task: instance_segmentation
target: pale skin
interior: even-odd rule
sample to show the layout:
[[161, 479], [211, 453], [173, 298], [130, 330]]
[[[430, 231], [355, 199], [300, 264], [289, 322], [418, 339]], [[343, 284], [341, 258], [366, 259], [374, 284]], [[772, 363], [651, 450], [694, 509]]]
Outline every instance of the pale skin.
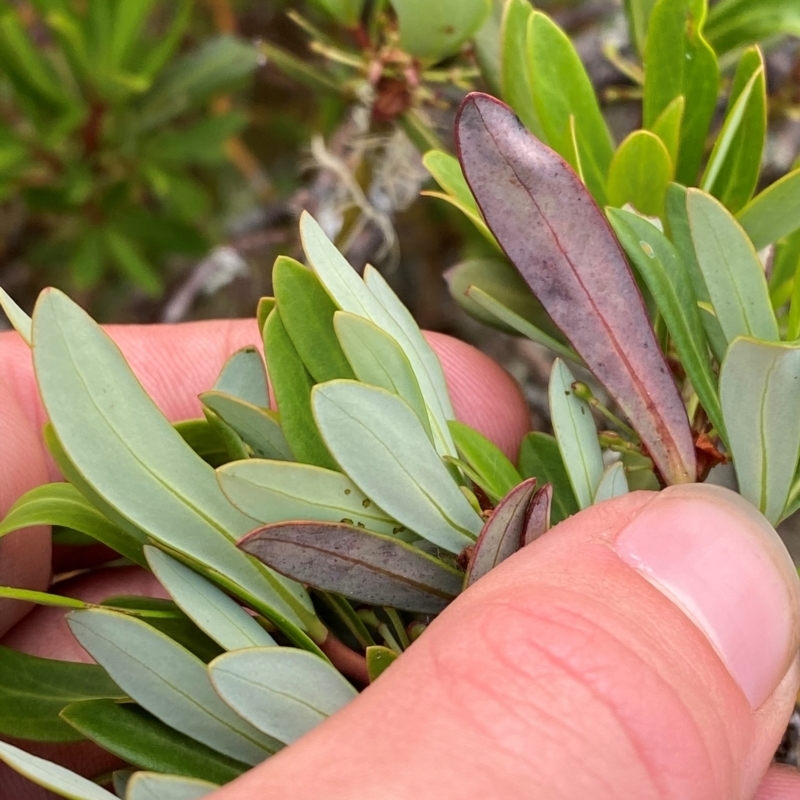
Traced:
[[[391, 669], [355, 702], [300, 741], [213, 795], [214, 800], [337, 798], [496, 799], [504, 798], [675, 800], [800, 799], [800, 776], [792, 769], [769, 766], [800, 686], [798, 611], [800, 591], [780, 547], [741, 504], [717, 492], [678, 490], [653, 503], [653, 495], [638, 492], [593, 508], [562, 524], [487, 576], [456, 601]], [[244, 321], [109, 329], [156, 402], [173, 421], [198, 415], [197, 393], [209, 387], [227, 354], [259, 339], [254, 323]], [[58, 477], [42, 446], [39, 432], [45, 415], [38, 399], [26, 347], [15, 334], [0, 334], [0, 515], [28, 489]], [[432, 335], [431, 342], [442, 360], [458, 416], [513, 453], [528, 426], [528, 410], [514, 382], [485, 356], [447, 337]], [[714, 568], [684, 580], [682, 553], [650, 554], [681, 585], [712, 585], [718, 596], [730, 588], [731, 604], [708, 607], [708, 596], [690, 618], [691, 597], [661, 591], [624, 555], [635, 521], [647, 541], [668, 542], [685, 520], [715, 540]], [[0, 631], [4, 644], [46, 657], [87, 659], [67, 630], [60, 612], [0, 601]], [[32, 530], [0, 539], [0, 583], [46, 589], [52, 572], [49, 532]], [[62, 590], [91, 600], [122, 592], [161, 593], [147, 573], [129, 568], [80, 579]], [[90, 745], [34, 748], [87, 775], [113, 768], [116, 764]], [[50, 795], [1, 768], [0, 799], [42, 800]], [[734, 641], [705, 635], [693, 620], [708, 616], [733, 629]], [[761, 594], [770, 614], [757, 615]], [[66, 562], [56, 553], [55, 570]]]

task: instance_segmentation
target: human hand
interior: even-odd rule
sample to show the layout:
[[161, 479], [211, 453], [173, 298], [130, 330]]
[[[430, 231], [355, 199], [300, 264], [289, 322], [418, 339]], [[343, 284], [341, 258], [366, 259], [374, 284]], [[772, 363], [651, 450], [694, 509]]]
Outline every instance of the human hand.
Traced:
[[[798, 661], [798, 582], [792, 566], [774, 533], [743, 500], [712, 487], [687, 487], [655, 495], [638, 492], [588, 510], [558, 527], [492, 572], [451, 605], [409, 651], [351, 705], [297, 743], [213, 795], [215, 800], [249, 800], [260, 796], [296, 798], [520, 798], [681, 798], [782, 800], [800, 797], [800, 780], [792, 770], [767, 767], [786, 724], [800, 681]], [[460, 416], [511, 450], [524, 428], [526, 410], [505, 376], [464, 346], [438, 336], [435, 340]], [[123, 347], [148, 388], [172, 418], [196, 414], [191, 398], [209, 385], [225, 354], [249, 341], [246, 335], [219, 345], [222, 330], [190, 356], [184, 339], [158, 351], [171, 364], [149, 364], [146, 346], [153, 334], [138, 332]], [[9, 485], [17, 494], [45, 478], [45, 457], [28, 458], [36, 432], [18, 433], [30, 415], [11, 411], [12, 472], [0, 476], [0, 509], [7, 508]], [[30, 651], [44, 641], [33, 614], [6, 640]], [[31, 403], [34, 392], [20, 372], [6, 371], [0, 341], [0, 374], [14, 374], [14, 394]], [[179, 393], [175, 389], [176, 362], [209, 371], [188, 376]], [[15, 785], [0, 783], [0, 797], [34, 799]], [[45, 654], [63, 658], [64, 637]], [[0, 572], [13, 561], [0, 551]], [[41, 618], [56, 618], [51, 609], [38, 609]], [[42, 565], [31, 564], [31, 576], [40, 575]]]

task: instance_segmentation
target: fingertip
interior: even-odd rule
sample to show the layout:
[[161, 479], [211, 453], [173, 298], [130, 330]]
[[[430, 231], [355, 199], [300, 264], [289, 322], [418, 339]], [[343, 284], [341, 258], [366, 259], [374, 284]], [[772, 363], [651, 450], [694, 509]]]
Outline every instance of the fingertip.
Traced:
[[800, 796], [800, 772], [797, 768], [785, 765], [776, 764], [771, 766], [762, 782], [754, 800], [798, 800]]

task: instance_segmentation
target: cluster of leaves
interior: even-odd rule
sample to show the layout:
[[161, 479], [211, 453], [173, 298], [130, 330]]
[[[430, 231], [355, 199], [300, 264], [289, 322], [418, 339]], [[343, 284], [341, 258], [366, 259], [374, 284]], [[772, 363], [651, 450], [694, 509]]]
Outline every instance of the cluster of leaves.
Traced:
[[60, 0], [41, 0], [28, 4], [0, 2], [0, 71], [4, 79], [3, 122], [0, 126], [0, 198], [22, 203], [31, 226], [48, 231], [44, 244], [38, 237], [27, 255], [35, 263], [60, 270], [52, 279], [78, 290], [94, 287], [110, 268], [125, 282], [153, 295], [162, 291], [161, 269], [167, 256], [178, 254], [196, 256], [207, 251], [209, 243], [203, 227], [214, 199], [199, 177], [203, 171], [216, 170], [225, 161], [224, 142], [244, 127], [247, 117], [231, 110], [205, 119], [210, 98], [236, 87], [255, 69], [260, 57], [255, 48], [227, 35], [208, 39], [190, 51], [178, 52], [192, 17], [193, 0], [179, 0], [167, 13], [153, 0], [89, 0], [83, 4]]

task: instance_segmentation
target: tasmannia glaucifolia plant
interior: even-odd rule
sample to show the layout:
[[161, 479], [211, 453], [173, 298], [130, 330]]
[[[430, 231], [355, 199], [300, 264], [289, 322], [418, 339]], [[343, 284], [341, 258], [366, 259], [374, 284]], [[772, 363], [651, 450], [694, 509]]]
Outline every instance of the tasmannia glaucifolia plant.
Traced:
[[[770, 285], [758, 250], [795, 235], [800, 223], [800, 177], [793, 172], [753, 199], [752, 163], [740, 148], [748, 103], [735, 101], [705, 170], [740, 192], [717, 195], [675, 182], [684, 140], [680, 113], [671, 151], [656, 132], [644, 135], [667, 149], [669, 181], [654, 185], [629, 166], [621, 183], [637, 188], [601, 210], [579, 146], [573, 165], [531, 133], [509, 107], [487, 95], [470, 94], [461, 107], [456, 130], [460, 164], [438, 155], [444, 190], [498, 246], [497, 268], [516, 277], [495, 294], [471, 280], [463, 283], [472, 308], [550, 347], [556, 354], [549, 390], [553, 434], [529, 433], [515, 465], [479, 433], [455, 420], [440, 364], [410, 315], [375, 268], [359, 277], [309, 214], [299, 222], [307, 266], [283, 256], [274, 264], [274, 298], [262, 298], [258, 308], [269, 379], [260, 352], [248, 347], [231, 356], [213, 387], [201, 395], [205, 417], [172, 425], [160, 414], [104, 331], [61, 292], [46, 290], [29, 318], [5, 295], [2, 306], [30, 348], [48, 422], [43, 437], [67, 481], [39, 487], [21, 498], [0, 524], [0, 535], [35, 525], [52, 524], [62, 541], [99, 541], [157, 576], [171, 600], [118, 596], [97, 604], [8, 586], [0, 595], [67, 608], [71, 632], [98, 663], [78, 664], [41, 659], [0, 647], [0, 734], [19, 742], [92, 740], [130, 766], [113, 774], [115, 796], [136, 800], [201, 797], [295, 740], [351, 700], [395, 660], [458, 593], [569, 514], [636, 488], [705, 480], [712, 467], [732, 460], [739, 491], [775, 524], [800, 505], [797, 465], [800, 448], [800, 281], [794, 280], [798, 259], [772, 257], [772, 277], [782, 268], [780, 283]], [[109, 789], [2, 742], [0, 759], [41, 785], [76, 800], [111, 800]], [[612, 398], [607, 409], [571, 371], [586, 368]], [[570, 113], [559, 130], [573, 143], [580, 127]], [[599, 167], [600, 187], [611, 185], [608, 171]], [[598, 432], [595, 411], [609, 429]]]

